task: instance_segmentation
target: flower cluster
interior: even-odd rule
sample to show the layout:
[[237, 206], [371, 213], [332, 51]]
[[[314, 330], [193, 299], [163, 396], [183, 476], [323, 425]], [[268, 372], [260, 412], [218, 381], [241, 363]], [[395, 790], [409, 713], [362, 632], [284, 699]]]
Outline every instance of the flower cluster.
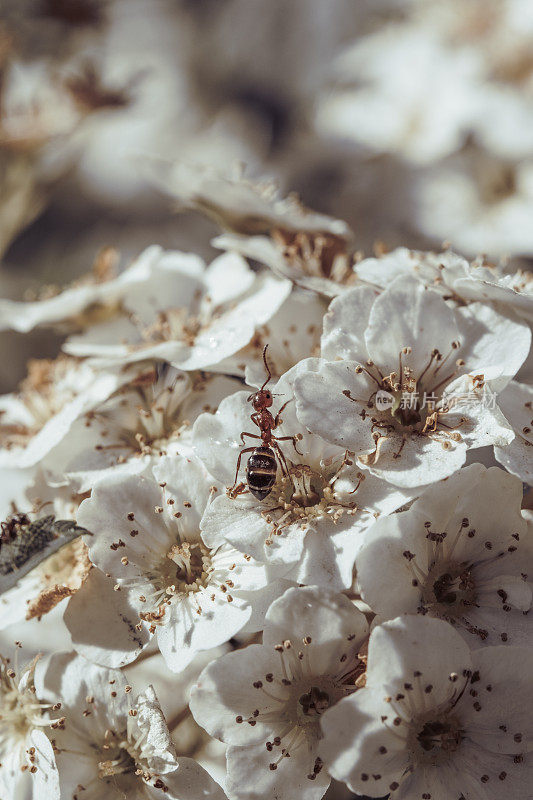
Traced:
[[[55, 359], [33, 361], [17, 392], [0, 398], [0, 468], [3, 477], [0, 552], [0, 793], [1, 800], [91, 800], [168, 797], [177, 800], [316, 800], [341, 796], [342, 783], [358, 795], [395, 800], [529, 800], [533, 778], [533, 724], [530, 705], [533, 675], [533, 517], [531, 509], [533, 418], [531, 281], [456, 255], [398, 249], [375, 258], [357, 259], [348, 226], [246, 183], [198, 175], [198, 203], [233, 231], [215, 240], [224, 252], [207, 265], [197, 255], [149, 247], [120, 275], [98, 273], [34, 303], [2, 300], [2, 326], [23, 332], [52, 326], [63, 333], [62, 352]], [[247, 207], [252, 201], [257, 214], [250, 230]]]

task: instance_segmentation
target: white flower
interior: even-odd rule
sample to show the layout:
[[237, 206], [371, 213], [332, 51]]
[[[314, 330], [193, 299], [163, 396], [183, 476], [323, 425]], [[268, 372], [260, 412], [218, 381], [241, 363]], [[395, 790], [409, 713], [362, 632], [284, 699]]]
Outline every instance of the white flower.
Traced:
[[533, 72], [530, 56], [533, 34], [529, 6], [521, 0], [503, 0], [491, 7], [490, 14], [482, 0], [444, 0], [439, 4], [417, 2], [400, 4], [396, 14], [390, 14], [389, 24], [370, 25], [337, 61], [335, 73], [336, 85], [327, 87], [318, 103], [317, 124], [319, 133], [351, 140], [374, 151], [397, 154], [414, 164], [434, 162], [460, 149], [469, 134], [491, 151], [502, 157], [523, 158], [532, 154], [531, 131], [533, 120], [531, 110]]
[[439, 291], [445, 299], [461, 303], [465, 301], [497, 302], [500, 310], [505, 306], [531, 322], [533, 318], [533, 276], [529, 273], [519, 270], [514, 273], [506, 273], [501, 265], [492, 265], [479, 257], [472, 263], [450, 250], [441, 253], [418, 251], [401, 247], [377, 258], [368, 258], [361, 261], [355, 267], [356, 274], [364, 282], [383, 289], [399, 276], [415, 275], [426, 287]]
[[334, 300], [324, 321], [322, 355], [330, 361], [318, 362], [313, 370], [298, 376], [294, 386], [299, 420], [309, 429], [333, 443], [355, 452], [359, 463], [375, 475], [399, 486], [414, 487], [447, 477], [463, 465], [468, 449], [489, 444], [506, 445], [515, 436], [495, 403], [494, 393], [504, 388], [523, 362], [529, 349], [531, 333], [529, 327], [499, 314], [488, 306], [476, 303], [456, 309], [450, 308], [439, 294], [424, 287], [414, 276], [400, 277], [376, 298], [375, 290], [365, 287], [350, 290]]
[[499, 398], [499, 403], [502, 410], [515, 432], [515, 437], [510, 444], [503, 446], [494, 446], [494, 453], [497, 460], [510, 472], [517, 476], [526, 483], [533, 485], [533, 427], [533, 387], [512, 380]]
[[81, 492], [88, 491], [99, 478], [118, 472], [129, 473], [143, 471], [151, 459], [173, 452], [186, 450], [192, 424], [200, 413], [215, 409], [222, 398], [239, 387], [239, 382], [221, 375], [207, 375], [203, 373], [186, 373], [161, 362], [154, 365], [145, 365], [131, 382], [125, 385], [108, 400], [97, 406], [77, 421], [63, 442], [61, 450], [54, 453], [54, 466], [67, 474]]
[[[269, 494], [261, 501], [246, 490], [246, 465], [250, 454], [244, 449], [259, 446], [258, 430], [249, 417], [253, 410], [248, 392], [240, 392], [223, 400], [215, 415], [206, 414], [199, 417], [193, 429], [193, 447], [210, 473], [229, 488], [240, 483], [240, 489], [219, 495], [206, 511], [201, 524], [204, 541], [214, 547], [225, 541], [261, 561], [293, 568], [286, 576], [300, 583], [325, 585], [338, 590], [351, 586], [354, 557], [362, 540], [361, 531], [380, 513], [394, 511], [410, 497], [407, 493], [395, 490], [354, 466], [353, 459], [345, 449], [328, 443], [316, 435], [311, 435], [297, 419], [292, 389], [298, 375], [313, 367], [315, 361], [308, 358], [284, 374], [271, 391], [275, 404], [272, 409], [274, 415], [283, 408], [280, 420], [272, 435], [281, 438], [281, 456], [277, 457], [277, 480]], [[241, 432], [252, 433], [257, 439], [241, 439]], [[236, 469], [240, 452], [243, 452], [238, 475]]]
[[328, 88], [318, 104], [316, 124], [321, 135], [351, 140], [379, 152], [395, 153], [414, 163], [429, 163], [455, 151], [460, 145], [477, 110], [476, 79], [479, 69], [476, 53], [466, 50], [453, 52], [442, 39], [440, 30], [400, 23], [384, 26], [376, 32], [359, 40], [338, 59], [336, 71], [338, 82], [337, 90]]
[[92, 800], [131, 797], [147, 800], [159, 798], [163, 791], [170, 800], [196, 800], [200, 797], [222, 800], [224, 793], [196, 762], [191, 759], [178, 757], [153, 687], [149, 686], [134, 699], [122, 673], [95, 666], [75, 654], [61, 653], [50, 657], [40, 680], [43, 692], [62, 697], [63, 723], [55, 735], [55, 752], [60, 776], [62, 797]]
[[[276, 274], [289, 279], [298, 286], [328, 297], [333, 297], [341, 293], [345, 287], [355, 283], [348, 233], [337, 234], [323, 229], [315, 230], [312, 224], [306, 226], [303, 219], [297, 229], [272, 227], [268, 236], [249, 236], [234, 234], [223, 234], [213, 240], [213, 245], [224, 250], [236, 252], [267, 266]], [[337, 219], [333, 221], [341, 226], [346, 224]]]
[[53, 747], [43, 728], [60, 725], [60, 720], [53, 720], [45, 712], [53, 706], [42, 702], [43, 698], [34, 688], [34, 675], [37, 658], [18, 672], [8, 660], [0, 655], [0, 792], [7, 798], [25, 797], [29, 800], [59, 800], [60, 794], [59, 779]]
[[418, 174], [411, 190], [413, 207], [412, 216], [414, 225], [423, 234], [437, 240], [448, 239], [454, 242], [454, 246], [471, 255], [483, 252], [498, 257], [502, 255], [530, 255], [533, 251], [533, 237], [529, 224], [533, 208], [533, 158], [518, 161], [498, 158], [479, 148], [465, 150]]
[[29, 372], [17, 393], [1, 396], [0, 401], [0, 466], [13, 467], [29, 467], [43, 461], [68, 433], [75, 420], [111, 395], [127, 378], [117, 372], [105, 371], [96, 372], [88, 363], [72, 358], [62, 356], [55, 360], [34, 360], [29, 362]]
[[444, 621], [419, 617], [404, 617], [375, 628], [370, 638], [365, 687], [326, 712], [321, 721], [324, 737], [318, 749], [332, 775], [347, 782], [353, 792], [378, 797], [388, 794], [392, 800], [500, 800], [503, 796], [526, 800], [531, 784], [533, 766], [529, 752], [533, 747], [533, 730], [528, 698], [531, 694], [532, 648], [506, 647], [485, 648], [471, 653], [462, 638]]
[[403, 613], [436, 616], [453, 624], [472, 648], [483, 645], [526, 645], [531, 643], [532, 627], [529, 611], [532, 605], [533, 567], [533, 546], [529, 539], [526, 522], [521, 516], [522, 486], [521, 481], [495, 467], [487, 469], [478, 463], [464, 468], [446, 480], [427, 489], [408, 510], [379, 520], [366, 533], [363, 545], [357, 556], [357, 582], [363, 599], [381, 619], [391, 619]]
[[355, 691], [358, 677], [364, 673], [364, 655], [359, 655], [365, 646], [369, 630], [365, 618], [343, 595], [337, 595], [326, 589], [308, 587], [290, 589], [270, 607], [266, 619], [262, 644], [255, 644], [218, 658], [204, 670], [191, 694], [190, 708], [196, 720], [212, 735], [228, 744], [228, 795], [233, 798], [248, 798], [252, 784], [258, 796], [282, 798], [320, 798], [326, 790], [330, 780], [317, 753], [320, 736], [319, 718], [327, 709], [348, 694]]
[[[251, 616], [255, 593], [267, 585], [270, 573], [248, 556], [225, 544], [212, 548], [202, 542], [199, 524], [207, 504], [217, 488], [199, 463], [177, 455], [162, 458], [149, 476], [114, 476], [95, 485], [91, 497], [80, 506], [78, 521], [94, 535], [87, 538], [90, 560], [105, 573], [112, 575], [116, 582], [118, 594], [125, 595], [138, 616], [157, 634], [157, 642], [169, 668], [176, 672], [184, 669], [198, 651], [209, 649], [227, 641], [247, 623]], [[114, 649], [112, 625], [100, 632], [100, 641], [108, 634], [109, 643], [100, 647]], [[78, 627], [88, 624], [81, 616], [82, 609], [78, 607]], [[94, 612], [89, 604], [83, 616], [91, 618]], [[105, 617], [100, 616], [96, 622], [99, 627], [106, 626]], [[78, 638], [77, 649], [84, 654], [85, 646]], [[110, 608], [109, 615], [119, 617], [119, 612]], [[136, 628], [141, 632], [144, 626], [141, 621]], [[100, 663], [105, 652], [95, 658]], [[129, 660], [136, 655], [133, 648]]]
[[176, 195], [185, 205], [194, 207], [214, 218], [221, 227], [229, 232], [218, 237], [212, 242], [216, 247], [252, 258], [269, 267], [278, 275], [288, 278], [297, 284], [329, 296], [339, 294], [343, 282], [353, 280], [350, 253], [353, 235], [348, 225], [343, 221], [307, 209], [294, 195], [281, 199], [274, 183], [254, 183], [241, 177], [231, 178], [213, 170], [178, 163], [165, 183], [171, 193]]
[[135, 260], [131, 266], [119, 275], [115, 275], [115, 253], [110, 250], [104, 250], [96, 260], [92, 272], [83, 277], [70, 286], [52, 291], [48, 288], [46, 293], [42, 298], [32, 302], [22, 302], [0, 299], [0, 330], [11, 329], [23, 332], [27, 332], [40, 325], [60, 325], [64, 329], [83, 327], [116, 314], [123, 298], [135, 283], [146, 283], [150, 276], [152, 265], [160, 258], [160, 247], [153, 246], [148, 248]]
[[188, 370], [214, 368], [227, 357], [233, 355], [251, 340], [257, 327], [270, 320], [290, 293], [291, 285], [266, 273], [256, 275], [236, 253], [228, 253], [218, 257], [206, 269], [200, 257], [190, 254], [159, 250], [157, 259], [151, 264], [147, 281], [132, 286], [122, 299], [123, 313], [108, 321], [94, 326], [78, 336], [70, 337], [63, 348], [72, 355], [96, 356], [107, 361], [125, 363], [153, 358], [168, 361], [177, 368]]

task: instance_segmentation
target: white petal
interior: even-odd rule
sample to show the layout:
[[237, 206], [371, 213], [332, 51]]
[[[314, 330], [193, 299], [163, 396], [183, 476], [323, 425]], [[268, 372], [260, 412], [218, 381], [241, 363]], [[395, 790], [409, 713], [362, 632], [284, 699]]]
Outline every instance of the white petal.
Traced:
[[252, 501], [248, 504], [230, 498], [226, 495], [221, 495], [212, 502], [205, 513], [201, 524], [203, 541], [210, 547], [215, 547], [226, 541], [242, 553], [248, 554], [257, 560], [281, 567], [285, 564], [288, 570], [289, 565], [300, 559], [306, 532], [297, 525], [290, 525], [281, 530], [279, 534], [272, 536], [272, 528], [257, 509], [258, 501]]
[[375, 290], [365, 287], [359, 287], [345, 292], [339, 297], [332, 301], [324, 318], [324, 329], [321, 342], [321, 354], [324, 359], [334, 361], [339, 359], [364, 362], [368, 357], [365, 334], [372, 306], [377, 294]]
[[437, 348], [445, 356], [448, 352], [453, 342], [460, 339], [453, 313], [439, 294], [426, 288], [413, 276], [397, 278], [375, 301], [372, 307], [365, 336], [369, 356], [385, 376], [399, 369], [399, 353], [402, 348], [410, 347], [413, 351], [404, 357], [404, 363], [412, 368], [415, 376], [420, 374], [429, 362], [432, 349]]
[[[165, 787], [163, 795], [160, 787], [148, 788], [148, 795], [151, 800], [159, 800], [163, 796], [171, 800], [227, 800], [225, 793], [219, 785], [210, 777], [209, 773], [194, 760], [190, 758], [180, 757], [178, 761], [178, 768], [173, 772], [165, 774], [162, 780]], [[150, 784], [154, 785], [157, 779], [153, 778]]]
[[176, 751], [156, 694], [153, 688], [150, 684], [143, 692], [139, 694], [134, 704], [137, 711], [137, 717], [133, 718], [139, 733], [145, 734], [146, 738], [142, 748], [150, 750], [149, 761], [150, 768], [159, 773], [167, 773], [175, 770], [177, 763]]
[[495, 311], [491, 306], [480, 303], [473, 303], [458, 309], [456, 313], [463, 343], [460, 356], [465, 359], [467, 369], [473, 374], [482, 373], [495, 391], [501, 391], [522, 365], [528, 354], [531, 342], [531, 332], [529, 326], [522, 321], [514, 320]]
[[145, 624], [140, 622], [138, 613], [129, 602], [128, 592], [124, 589], [114, 591], [115, 580], [95, 568], [90, 570], [88, 577], [80, 589], [70, 599], [64, 614], [65, 623], [72, 637], [72, 645], [77, 652], [89, 660], [106, 667], [117, 668], [134, 661], [151, 640]]
[[197, 652], [214, 648], [226, 642], [244, 626], [251, 614], [251, 605], [238, 597], [234, 597], [232, 602], [227, 601], [226, 596], [219, 592], [214, 595], [215, 599], [211, 599], [212, 591], [208, 585], [206, 590], [196, 593], [193, 597], [179, 598], [165, 613], [165, 619], [157, 631], [158, 645], [169, 669], [179, 673], [189, 665]]
[[461, 718], [469, 738], [485, 749], [495, 753], [523, 753], [533, 751], [533, 723], [526, 698], [531, 696], [531, 683], [533, 671], [533, 649], [529, 647], [510, 647], [500, 646], [487, 648], [474, 652], [472, 657], [475, 671], [479, 673], [479, 679], [472, 684], [477, 693], [474, 698], [466, 694], [461, 705]]
[[300, 797], [309, 800], [320, 800], [330, 783], [330, 777], [324, 769], [311, 781], [307, 776], [312, 774], [317, 755], [316, 750], [305, 741], [291, 752], [291, 757], [281, 760], [276, 770], [270, 769], [270, 763], [277, 761], [276, 750], [269, 752], [263, 743], [245, 747], [229, 747], [227, 753], [228, 779], [228, 794], [237, 800], [262, 800], [267, 797], [271, 800], [293, 800]]
[[263, 645], [273, 647], [288, 639], [294, 642], [295, 647], [307, 637], [311, 637], [312, 641], [309, 645], [309, 660], [313, 675], [335, 675], [339, 668], [339, 657], [350, 648], [349, 641], [354, 647], [363, 642], [368, 633], [368, 625], [364, 616], [345, 596], [321, 587], [289, 588], [283, 596], [274, 602], [267, 613], [263, 638]]
[[[374, 449], [368, 421], [362, 418], [361, 413], [375, 386], [365, 374], [355, 374], [356, 362], [344, 362], [340, 363], [320, 362], [316, 371], [303, 373], [296, 378], [294, 388], [298, 418], [309, 430], [321, 436], [326, 440], [357, 453], [370, 452]], [[350, 391], [357, 403], [344, 396], [344, 391]]]
[[[269, 739], [273, 729], [273, 723], [263, 722], [260, 714], [255, 725], [251, 726], [246, 721], [255, 709], [264, 710], [272, 706], [272, 702], [252, 685], [255, 680], [264, 679], [265, 674], [279, 670], [279, 656], [271, 649], [255, 643], [243, 649], [223, 655], [204, 669], [191, 693], [190, 708], [195, 720], [212, 736], [230, 744], [243, 745], [264, 742]], [[239, 714], [246, 720], [241, 723], [235, 722]], [[284, 723], [280, 719], [279, 728]]]
[[319, 753], [332, 776], [347, 783], [355, 793], [371, 792], [374, 796], [387, 795], [391, 783], [398, 782], [408, 763], [407, 744], [401, 730], [393, 733], [386, 722], [391, 712], [390, 705], [384, 702], [384, 692], [377, 689], [365, 688], [342, 700], [326, 711], [321, 720], [323, 738], [319, 745]]
[[521, 384], [512, 380], [498, 399], [498, 403], [508, 421], [515, 431], [515, 437], [510, 444], [502, 446], [495, 446], [494, 452], [497, 459], [506, 469], [519, 477], [526, 483], [533, 484], [533, 434], [533, 388], [525, 384]]
[[[469, 648], [452, 626], [440, 620], [419, 616], [405, 616], [383, 624], [374, 629], [370, 638], [367, 671], [367, 686], [374, 689], [382, 688], [386, 694], [394, 695], [398, 692], [404, 692], [404, 682], [409, 682], [419, 690], [408, 694], [414, 708], [436, 706], [452, 697], [455, 685], [448, 679], [451, 673], [462, 675], [464, 670], [472, 669], [472, 661]], [[438, 660], [433, 656], [438, 652]]]

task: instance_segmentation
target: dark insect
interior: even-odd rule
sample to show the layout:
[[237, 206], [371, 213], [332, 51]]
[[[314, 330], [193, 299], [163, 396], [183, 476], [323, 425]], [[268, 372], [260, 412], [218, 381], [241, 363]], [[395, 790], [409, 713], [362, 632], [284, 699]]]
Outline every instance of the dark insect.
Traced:
[[75, 521], [67, 520], [56, 520], [54, 515], [49, 515], [36, 520], [32, 521], [28, 515], [21, 513], [14, 513], [5, 521], [1, 522], [0, 547], [0, 595], [15, 585], [18, 580], [47, 558], [73, 539], [83, 534], [89, 534], [87, 530], [78, 526]]
[[24, 528], [30, 524], [31, 520], [25, 513], [14, 513], [5, 521], [0, 522], [0, 544], [6, 544], [16, 539], [17, 537]]
[[255, 412], [251, 414], [251, 420], [259, 427], [260, 433], [256, 434], [247, 432], [241, 432], [241, 443], [245, 444], [244, 437], [262, 440], [261, 446], [247, 448], [241, 451], [238, 458], [234, 485], [229, 492], [236, 496], [244, 488], [242, 484], [237, 485], [237, 477], [239, 472], [242, 456], [247, 453], [251, 453], [247, 463], [246, 472], [246, 482], [251, 493], [259, 500], [265, 499], [273, 488], [276, 480], [278, 460], [284, 474], [288, 476], [289, 472], [286, 461], [278, 442], [291, 440], [297, 453], [296, 442], [302, 437], [294, 436], [275, 437], [272, 432], [281, 422], [281, 414], [290, 401], [286, 402], [274, 417], [269, 410], [273, 403], [273, 397], [271, 393], [266, 387], [272, 377], [266, 358], [267, 344], [263, 351], [263, 359], [267, 374], [267, 378], [260, 389], [246, 399], [252, 403]]

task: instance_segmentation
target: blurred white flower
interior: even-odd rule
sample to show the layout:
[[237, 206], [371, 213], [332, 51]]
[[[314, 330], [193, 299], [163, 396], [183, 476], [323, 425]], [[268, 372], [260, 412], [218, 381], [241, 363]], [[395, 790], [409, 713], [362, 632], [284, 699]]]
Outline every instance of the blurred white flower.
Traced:
[[215, 411], [221, 399], [239, 387], [239, 382], [222, 375], [207, 375], [203, 373], [187, 373], [159, 361], [156, 365], [142, 365], [136, 376], [109, 399], [76, 421], [60, 447], [54, 454], [54, 468], [61, 464], [61, 469], [76, 486], [79, 492], [90, 491], [95, 482], [116, 473], [126, 474], [142, 472], [152, 460], [172, 452], [188, 452], [192, 424], [201, 412]]
[[154, 246], [146, 249], [128, 268], [118, 275], [115, 272], [117, 256], [111, 248], [104, 249], [97, 258], [91, 271], [67, 287], [48, 287], [41, 298], [31, 302], [21, 302], [4, 299], [0, 299], [0, 311], [1, 315], [0, 330], [11, 329], [25, 333], [40, 325], [56, 326], [63, 330], [83, 328], [112, 317], [118, 313], [123, 299], [134, 283], [146, 283], [151, 277], [153, 264], [159, 260], [161, 253], [160, 248]]
[[414, 224], [423, 234], [437, 240], [447, 239], [472, 256], [482, 252], [497, 256], [531, 254], [533, 250], [533, 239], [529, 223], [533, 207], [533, 162], [531, 158], [522, 160], [500, 159], [478, 148], [467, 149], [417, 174], [411, 188]]
[[531, 691], [532, 648], [492, 647], [471, 652], [459, 634], [444, 621], [419, 617], [404, 617], [377, 627], [370, 636], [365, 687], [327, 711], [321, 721], [324, 737], [318, 749], [332, 775], [347, 782], [352, 791], [376, 797], [387, 794], [395, 800], [410, 800], [414, 798], [457, 800], [467, 797], [500, 800], [503, 792], [517, 798], [526, 798], [531, 781], [533, 764], [529, 753], [533, 745], [533, 730], [525, 699]]
[[116, 370], [96, 371], [86, 362], [63, 355], [54, 360], [43, 359], [30, 361], [28, 374], [22, 383], [18, 392], [0, 397], [0, 466], [14, 468], [30, 467], [45, 459], [67, 434], [75, 421], [85, 413], [108, 398], [127, 378]]
[[70, 337], [63, 347], [70, 354], [81, 356], [98, 356], [101, 363], [124, 364], [149, 358], [169, 361], [175, 368], [191, 370], [212, 368], [216, 371], [219, 364], [251, 341], [257, 327], [267, 322], [276, 312], [290, 293], [291, 283], [276, 278], [267, 273], [255, 274], [241, 257], [232, 252], [216, 258], [206, 269], [200, 258], [192, 254], [159, 251], [156, 260], [150, 264], [147, 281], [130, 287], [122, 300], [123, 313], [108, 321], [95, 325], [79, 335]]
[[358, 41], [337, 60], [336, 71], [338, 87], [324, 91], [318, 106], [316, 122], [319, 133], [325, 136], [350, 139], [375, 151], [398, 154], [416, 164], [430, 163], [458, 149], [471, 126], [477, 107], [476, 89], [480, 71], [479, 58], [475, 52], [465, 49], [452, 52], [438, 29], [393, 23]]
[[302, 287], [314, 290], [327, 296], [334, 296], [340, 292], [342, 283], [353, 281], [351, 265], [351, 250], [353, 246], [353, 234], [345, 222], [306, 208], [294, 194], [282, 199], [274, 182], [253, 182], [239, 175], [230, 176], [213, 169], [178, 162], [165, 170], [164, 176], [158, 178], [159, 185], [185, 207], [194, 208], [212, 218], [224, 230], [229, 231], [214, 239], [213, 244], [223, 250], [236, 252], [270, 267], [276, 274], [290, 279]]
[[530, 55], [533, 36], [530, 8], [521, 0], [500, 0], [489, 7], [480, 0], [444, 0], [439, 3], [412, 2], [403, 4], [399, 14], [380, 27], [371, 26], [337, 59], [332, 84], [321, 93], [316, 122], [319, 134], [350, 139], [375, 151], [397, 154], [415, 164], [434, 162], [460, 149], [469, 134], [474, 134], [492, 152], [503, 157], [523, 157], [532, 155], [531, 131], [533, 124], [531, 101], [533, 90], [533, 66]]
[[195, 719], [212, 735], [228, 744], [228, 795], [233, 798], [249, 798], [251, 784], [261, 796], [283, 798], [305, 797], [318, 800], [327, 789], [330, 779], [318, 754], [321, 715], [342, 698], [356, 690], [357, 679], [365, 672], [365, 649], [369, 628], [364, 616], [348, 599], [325, 588], [308, 587], [290, 589], [270, 607], [266, 617], [262, 644], [253, 644], [242, 650], [224, 655], [206, 667], [192, 691], [190, 706]]

